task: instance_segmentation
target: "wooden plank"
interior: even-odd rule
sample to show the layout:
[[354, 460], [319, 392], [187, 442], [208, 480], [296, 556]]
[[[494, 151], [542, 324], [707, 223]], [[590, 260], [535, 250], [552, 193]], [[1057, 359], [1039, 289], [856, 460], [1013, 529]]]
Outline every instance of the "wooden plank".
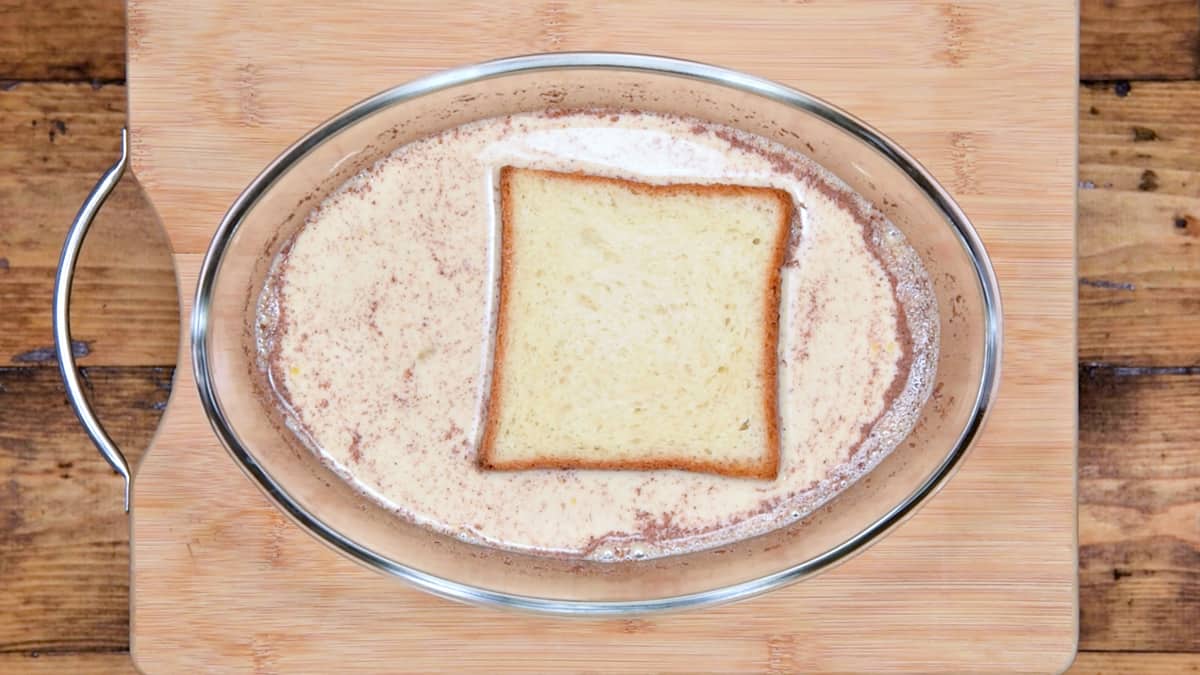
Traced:
[[1200, 364], [1200, 342], [1193, 338], [1200, 333], [1200, 82], [1135, 83], [1125, 96], [1118, 95], [1112, 86], [1083, 87], [1080, 94], [1079, 289], [1079, 359], [1084, 362], [1102, 362], [1136, 366], [1175, 366]]
[[111, 80], [124, 78], [125, 45], [123, 0], [57, 0], [48, 3], [35, 0], [0, 0], [0, 80]]
[[95, 178], [116, 160], [119, 149], [119, 131], [125, 123], [125, 86], [109, 85], [96, 88], [87, 84], [15, 83], [0, 92], [0, 135], [6, 140], [0, 147], [0, 172], [8, 176], [77, 173]]
[[1080, 75], [1082, 79], [1153, 79], [1190, 79], [1197, 75], [1197, 48], [1200, 25], [1200, 11], [1195, 0], [1083, 0], [1080, 4]]
[[[65, 400], [58, 372], [52, 368], [0, 368], [0, 574], [4, 589], [4, 611], [0, 611], [0, 652], [127, 649], [129, 643], [128, 630], [129, 559], [127, 518], [121, 507], [121, 482], [97, 454]], [[133, 463], [137, 461], [148, 444], [165, 405], [170, 386], [171, 368], [85, 368], [86, 381], [102, 422]]]
[[[0, 133], [6, 140], [0, 151], [0, 247], [0, 343], [0, 364], [53, 365], [50, 326], [50, 297], [61, 244], [71, 219], [103, 170], [115, 160], [119, 151], [119, 132], [124, 120], [124, 87], [104, 87], [97, 90], [85, 85], [22, 85], [0, 93]], [[100, 213], [84, 247], [73, 293], [72, 326], [86, 365], [170, 365], [175, 362], [179, 329], [178, 301], [173, 268], [163, 230], [149, 202], [133, 177], [128, 174]]]
[[1200, 531], [1200, 426], [1200, 369], [1186, 374], [1135, 374], [1125, 369], [1090, 368], [1080, 375], [1080, 649], [1200, 651]]
[[74, 675], [116, 675], [137, 673], [129, 654], [124, 652], [44, 653], [27, 653], [0, 654], [0, 673], [19, 673], [23, 675], [59, 675], [63, 673]]
[[1109, 675], [1113, 674], [1180, 675], [1188, 673], [1200, 673], [1200, 654], [1188, 653], [1118, 652], [1080, 652], [1073, 666], [1068, 672], [1072, 675]]

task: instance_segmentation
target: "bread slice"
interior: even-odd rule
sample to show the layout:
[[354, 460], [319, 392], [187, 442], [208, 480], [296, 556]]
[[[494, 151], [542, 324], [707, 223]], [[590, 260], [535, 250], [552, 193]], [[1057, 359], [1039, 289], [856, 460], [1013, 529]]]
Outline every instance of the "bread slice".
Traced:
[[501, 215], [498, 317], [491, 384], [478, 458], [487, 469], [679, 469], [740, 477], [775, 478], [779, 463], [777, 359], [781, 269], [793, 211], [791, 197], [780, 189], [727, 185], [680, 184], [660, 186], [598, 176], [504, 167], [499, 178]]

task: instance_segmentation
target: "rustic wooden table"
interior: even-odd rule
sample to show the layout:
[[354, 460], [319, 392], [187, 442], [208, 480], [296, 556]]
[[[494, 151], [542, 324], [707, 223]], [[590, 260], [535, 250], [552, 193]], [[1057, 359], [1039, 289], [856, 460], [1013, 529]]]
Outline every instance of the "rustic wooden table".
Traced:
[[[1200, 64], [1200, 0], [1082, 0], [1079, 122], [1080, 652], [1077, 672], [1200, 672], [1200, 339]], [[0, 415], [0, 670], [18, 672], [128, 672], [128, 523], [120, 508], [120, 483], [98, 457], [67, 406], [52, 355], [48, 306], [54, 269], [65, 227], [100, 172], [114, 160], [125, 115], [123, 3], [119, 0], [0, 0]], [[78, 352], [102, 418], [120, 445], [135, 456], [149, 443], [169, 392], [179, 329], [175, 283], [163, 235], [136, 182], [127, 177], [98, 220], [82, 259], [73, 312]]]

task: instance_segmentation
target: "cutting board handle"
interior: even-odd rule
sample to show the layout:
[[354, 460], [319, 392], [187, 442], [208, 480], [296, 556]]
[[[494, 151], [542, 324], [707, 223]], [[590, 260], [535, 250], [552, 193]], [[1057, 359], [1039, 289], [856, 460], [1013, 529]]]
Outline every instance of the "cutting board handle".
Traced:
[[100, 423], [84, 393], [70, 335], [70, 296], [76, 264], [85, 238], [96, 215], [118, 182], [126, 167], [128, 156], [128, 131], [121, 129], [121, 153], [117, 162], [104, 173], [83, 203], [67, 233], [56, 272], [52, 309], [54, 342], [58, 364], [69, 401], [85, 430], [104, 458], [124, 480], [124, 509], [128, 513], [130, 503], [131, 471], [127, 460]]

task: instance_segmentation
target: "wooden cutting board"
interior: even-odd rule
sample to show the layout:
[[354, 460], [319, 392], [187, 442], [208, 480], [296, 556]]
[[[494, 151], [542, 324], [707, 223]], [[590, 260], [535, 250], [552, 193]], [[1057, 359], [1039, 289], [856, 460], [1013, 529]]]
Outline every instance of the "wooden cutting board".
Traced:
[[192, 378], [185, 334], [172, 398], [156, 440], [136, 474], [132, 523], [132, 654], [146, 672], [235, 671], [529, 671], [548, 670], [705, 671], [1060, 670], [1072, 660], [1077, 632], [1075, 470], [1076, 414], [1074, 227], [1076, 134], [1077, 16], [1076, 4], [1049, 0], [984, 0], [958, 3], [862, 0], [591, 2], [331, 2], [275, 0], [217, 0], [202, 3], [131, 0], [128, 6], [130, 119], [134, 168], [169, 232], [186, 307], [190, 305], [200, 258], [225, 208], [266, 163], [303, 132], [361, 97], [438, 69], [523, 52], [590, 49], [638, 51], [701, 60], [763, 76], [813, 92], [863, 117], [912, 151], [948, 186], [978, 227], [995, 262], [1004, 298], [1006, 345], [1000, 398], [986, 433], [960, 473], [918, 515], [868, 552], [830, 573], [743, 604], [670, 616], [599, 621], [538, 618], [458, 605], [428, 596], [344, 560], [282, 517], [227, 457], [203, 416]]

